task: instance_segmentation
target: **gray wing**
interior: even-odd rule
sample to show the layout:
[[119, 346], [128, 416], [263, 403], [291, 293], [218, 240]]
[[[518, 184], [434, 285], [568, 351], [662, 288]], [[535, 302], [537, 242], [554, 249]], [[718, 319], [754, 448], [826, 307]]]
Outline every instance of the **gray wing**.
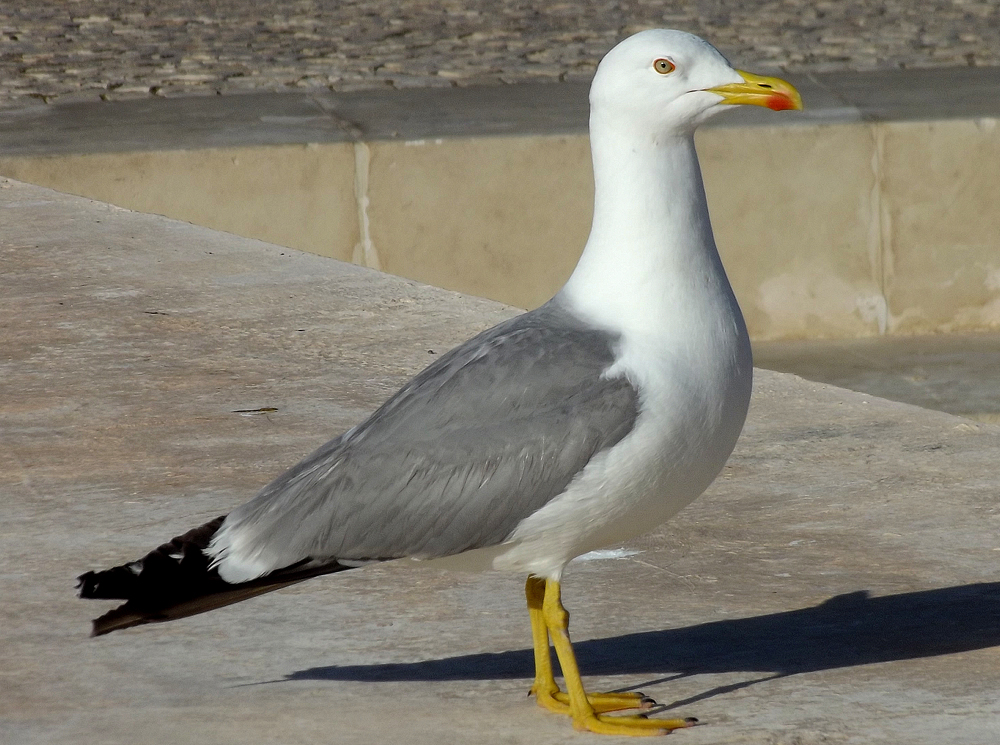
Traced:
[[276, 569], [308, 557], [334, 557], [354, 560], [444, 556], [503, 542], [519, 522], [559, 494], [596, 453], [617, 443], [632, 429], [638, 413], [638, 392], [626, 378], [603, 375], [614, 360], [615, 336], [586, 327], [552, 302], [541, 308], [501, 324], [457, 347], [419, 374], [360, 425], [328, 443], [268, 485], [256, 498], [235, 510], [226, 520], [228, 531], [247, 552]]

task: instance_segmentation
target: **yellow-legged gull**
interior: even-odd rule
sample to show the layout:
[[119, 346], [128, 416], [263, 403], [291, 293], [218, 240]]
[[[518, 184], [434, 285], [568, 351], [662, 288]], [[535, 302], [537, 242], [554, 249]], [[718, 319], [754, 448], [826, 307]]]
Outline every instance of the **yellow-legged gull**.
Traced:
[[[95, 621], [94, 634], [203, 612], [317, 575], [345, 570], [367, 562], [408, 557], [473, 568], [491, 568], [525, 573], [536, 665], [533, 692], [541, 706], [571, 715], [575, 727], [611, 734], [657, 734], [692, 724], [693, 720], [604, 715], [607, 711], [644, 708], [649, 702], [639, 694], [586, 694], [576, 665], [559, 591], [563, 568], [577, 555], [635, 537], [668, 519], [703, 492], [723, 467], [741, 432], [750, 397], [753, 361], [745, 325], [715, 246], [693, 138], [695, 127], [728, 104], [755, 104], [778, 110], [801, 108], [798, 94], [787, 82], [736, 71], [709, 43], [681, 31], [653, 30], [634, 35], [611, 50], [600, 64], [591, 89], [591, 134], [596, 192], [592, 232], [572, 277], [546, 305], [489, 329], [439, 358], [359, 425], [326, 444], [227, 515], [171, 541], [140, 560], [79, 578], [82, 598], [122, 598], [128, 602]], [[560, 692], [551, 671], [550, 639], [567, 682]]]

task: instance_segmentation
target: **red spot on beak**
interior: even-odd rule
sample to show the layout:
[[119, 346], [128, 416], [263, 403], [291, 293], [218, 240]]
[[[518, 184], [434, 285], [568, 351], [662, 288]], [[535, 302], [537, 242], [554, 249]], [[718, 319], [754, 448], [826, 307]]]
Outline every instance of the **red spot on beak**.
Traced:
[[779, 92], [774, 92], [767, 98], [766, 103], [767, 108], [775, 111], [792, 110], [798, 108], [792, 99], [783, 93]]

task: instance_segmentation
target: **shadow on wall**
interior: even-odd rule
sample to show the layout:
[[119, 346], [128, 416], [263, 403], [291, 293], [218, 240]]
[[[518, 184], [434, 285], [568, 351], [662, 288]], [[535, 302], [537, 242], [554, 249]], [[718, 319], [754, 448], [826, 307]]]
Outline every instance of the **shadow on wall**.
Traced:
[[[765, 680], [806, 672], [941, 655], [1000, 645], [1000, 583], [983, 583], [873, 598], [865, 591], [836, 596], [816, 606], [787, 612], [579, 642], [574, 644], [582, 672], [587, 675], [665, 675], [669, 678], [711, 673], [768, 672], [767, 677], [717, 689], [663, 708], [674, 708]], [[534, 673], [531, 649], [498, 653], [470, 655], [408, 663], [315, 667], [289, 674], [285, 680], [377, 681], [437, 681], [518, 678], [530, 679]], [[665, 681], [660, 679], [646, 682], [647, 686]]]

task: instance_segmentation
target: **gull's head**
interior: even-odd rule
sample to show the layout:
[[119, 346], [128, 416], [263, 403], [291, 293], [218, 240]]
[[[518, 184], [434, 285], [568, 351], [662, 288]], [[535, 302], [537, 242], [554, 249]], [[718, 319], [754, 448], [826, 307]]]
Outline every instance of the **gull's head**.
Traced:
[[681, 31], [660, 29], [640, 32], [619, 43], [601, 60], [589, 94], [594, 116], [612, 118], [618, 126], [626, 126], [657, 135], [691, 132], [708, 117], [732, 104], [758, 105], [777, 110], [802, 108], [801, 98], [793, 86], [782, 79], [760, 76], [734, 69], [718, 50], [701, 38]]

